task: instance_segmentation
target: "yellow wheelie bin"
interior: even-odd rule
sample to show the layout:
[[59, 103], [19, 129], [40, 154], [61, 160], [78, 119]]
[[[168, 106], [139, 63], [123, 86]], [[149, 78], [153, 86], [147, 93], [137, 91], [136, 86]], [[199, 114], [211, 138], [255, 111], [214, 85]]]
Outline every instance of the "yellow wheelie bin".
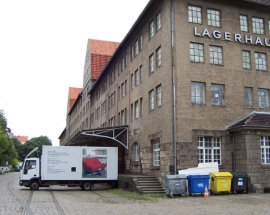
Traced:
[[210, 175], [210, 192], [213, 193], [225, 193], [229, 194], [229, 193], [231, 189], [231, 183], [233, 176], [230, 172], [212, 172], [208, 175]]

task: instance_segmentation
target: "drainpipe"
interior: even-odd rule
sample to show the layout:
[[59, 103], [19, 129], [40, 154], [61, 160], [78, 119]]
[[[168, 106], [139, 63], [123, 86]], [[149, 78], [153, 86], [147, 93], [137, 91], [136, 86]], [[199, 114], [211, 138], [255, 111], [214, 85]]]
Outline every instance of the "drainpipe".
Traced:
[[232, 154], [233, 152], [232, 159], [233, 163], [232, 167], [232, 171], [235, 172], [236, 170], [236, 164], [235, 160], [236, 162], [235, 156], [236, 158], [235, 153], [235, 139], [233, 135], [229, 133], [231, 132], [227, 131], [227, 134], [231, 137], [232, 137], [233, 146], [233, 150]]
[[172, 67], [172, 84], [173, 90], [172, 88], [173, 94], [173, 142], [174, 160], [174, 174], [177, 174], [177, 155], [176, 138], [176, 95], [175, 78], [175, 74], [174, 55], [174, 48], [175, 44], [174, 43], [175, 38], [174, 19], [174, 10], [175, 1], [173, 0], [171, 0], [171, 43], [172, 47], [171, 51]]

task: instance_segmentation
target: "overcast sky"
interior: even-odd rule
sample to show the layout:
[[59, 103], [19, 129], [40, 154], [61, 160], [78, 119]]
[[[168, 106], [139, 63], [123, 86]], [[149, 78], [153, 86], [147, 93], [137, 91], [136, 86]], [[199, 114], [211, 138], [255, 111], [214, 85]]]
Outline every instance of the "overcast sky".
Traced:
[[48, 136], [54, 145], [59, 145], [58, 138], [65, 127], [68, 93], [68, 87], [82, 87], [84, 63], [88, 39], [96, 39], [121, 42], [149, 0], [0, 0], [0, 110], [3, 110], [13, 134], [26, 136], [30, 139], [41, 135]]

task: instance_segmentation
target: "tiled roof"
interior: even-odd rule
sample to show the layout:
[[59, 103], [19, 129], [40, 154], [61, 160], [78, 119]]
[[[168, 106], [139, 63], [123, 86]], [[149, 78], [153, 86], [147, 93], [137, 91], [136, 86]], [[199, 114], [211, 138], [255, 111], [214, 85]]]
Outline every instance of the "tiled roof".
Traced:
[[99, 77], [104, 68], [105, 68], [111, 57], [114, 53], [120, 43], [116, 42], [105, 41], [99, 40], [95, 40], [89, 39], [88, 42], [89, 43], [88, 45], [90, 50], [91, 56], [91, 78], [96, 79]]
[[82, 91], [84, 89], [80, 88], [74, 88], [70, 87], [69, 90], [69, 110], [71, 109], [75, 102], [78, 96]]
[[19, 142], [23, 143], [27, 141], [28, 141], [28, 136], [23, 136], [17, 135], [19, 136], [15, 136]]
[[248, 127], [252, 127], [269, 128], [270, 130], [270, 112], [252, 112], [251, 114], [238, 121], [227, 127], [227, 130], [232, 130], [240, 128]]
[[245, 0], [243, 1], [251, 2], [259, 4], [268, 5], [270, 6], [270, 0]]

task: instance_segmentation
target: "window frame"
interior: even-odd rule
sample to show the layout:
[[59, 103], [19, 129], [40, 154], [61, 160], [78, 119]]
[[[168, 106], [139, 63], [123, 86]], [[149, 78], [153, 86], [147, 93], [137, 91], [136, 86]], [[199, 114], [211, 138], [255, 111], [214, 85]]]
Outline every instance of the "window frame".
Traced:
[[156, 66], [159, 67], [161, 66], [162, 62], [161, 47], [160, 45], [156, 50]]
[[[267, 71], [267, 57], [266, 53], [259, 52], [255, 52], [254, 54], [255, 62], [255, 66], [256, 70], [263, 71]], [[263, 56], [265, 57], [262, 57]]]
[[157, 86], [156, 89], [156, 107], [160, 107], [162, 104], [162, 88], [161, 84]]
[[152, 53], [149, 57], [149, 72], [150, 74], [154, 72], [154, 54]]
[[[202, 8], [197, 6], [189, 5], [188, 8], [188, 19], [189, 23], [203, 24], [202, 23]], [[200, 10], [198, 12], [197, 8], [198, 9]], [[196, 10], [194, 10], [195, 8]]]
[[252, 108], [250, 107], [254, 107], [254, 103], [253, 92], [253, 88], [251, 87], [245, 87], [245, 107]]
[[261, 164], [265, 165], [266, 164], [270, 164], [270, 136], [261, 136], [260, 139], [261, 156]]
[[[191, 100], [192, 104], [205, 104], [205, 83], [201, 82], [191, 82]], [[196, 92], [199, 92], [200, 95], [199, 96], [197, 95], [198, 93]]]
[[157, 139], [152, 140], [153, 158], [153, 166], [158, 167], [160, 166], [160, 140], [159, 138]]
[[158, 12], [156, 16], [156, 28], [157, 30], [155, 31], [159, 31], [161, 28], [161, 12]]
[[210, 45], [209, 48], [209, 54], [210, 64], [217, 65], [223, 65], [223, 48], [220, 46], [216, 46]]
[[252, 30], [254, 34], [258, 34], [263, 35], [265, 31], [264, 23], [264, 19], [262, 18], [256, 17], [252, 17]]
[[225, 85], [221, 84], [211, 84], [211, 104], [215, 106], [225, 106]]
[[151, 111], [155, 109], [155, 102], [154, 93], [154, 89], [153, 89], [149, 91], [149, 110]]
[[135, 108], [135, 119], [138, 119], [140, 115], [138, 114], [140, 113], [139, 106], [139, 101], [137, 101], [139, 100], [135, 101], [135, 106], [134, 104]]
[[139, 80], [139, 72], [137, 68], [136, 71], [134, 73], [135, 84], [134, 85], [135, 87], [139, 85], [140, 81]]
[[191, 42], [190, 45], [190, 60], [191, 62], [200, 63], [204, 63], [204, 44], [196, 43]]
[[258, 107], [261, 108], [270, 108], [269, 101], [269, 89], [262, 88], [258, 88]]
[[153, 19], [149, 24], [149, 39], [153, 38], [154, 34], [155, 34], [154, 21]]
[[244, 69], [251, 69], [251, 56], [250, 51], [244, 50], [242, 50], [242, 65]]
[[240, 30], [243, 32], [248, 32], [249, 31], [248, 24], [248, 17], [249, 16], [245, 15], [240, 14], [239, 18], [240, 24]]
[[207, 22], [208, 26], [219, 27], [221, 27], [221, 15], [220, 10], [212, 9], [208, 8], [210, 9], [207, 9]]

